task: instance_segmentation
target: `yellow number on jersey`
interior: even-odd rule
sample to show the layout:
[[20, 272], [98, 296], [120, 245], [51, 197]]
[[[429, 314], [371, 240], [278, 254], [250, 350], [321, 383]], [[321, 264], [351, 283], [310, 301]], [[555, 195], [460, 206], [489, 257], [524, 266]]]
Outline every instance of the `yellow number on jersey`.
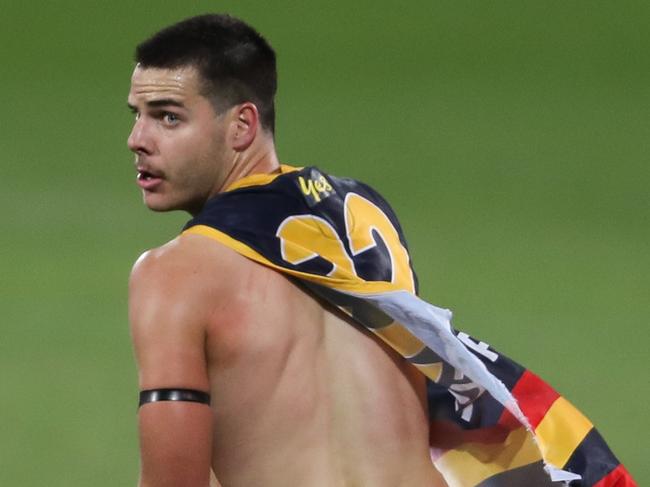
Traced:
[[346, 231], [353, 257], [377, 245], [371, 232], [375, 230], [381, 237], [389, 251], [391, 264], [391, 281], [401, 288], [415, 293], [413, 275], [409, 264], [409, 254], [402, 245], [397, 231], [381, 209], [368, 200], [355, 193], [349, 193], [346, 197], [344, 206]]
[[[275, 234], [281, 239], [281, 249], [283, 260], [296, 265], [319, 256], [335, 264], [328, 277], [361, 281], [354, 268], [353, 258], [349, 256], [343, 243], [333, 227], [324, 219], [311, 215], [290, 216], [283, 221]], [[345, 199], [343, 211], [347, 238], [353, 257], [376, 246], [372, 231], [375, 230], [382, 238], [390, 254], [391, 270], [391, 282], [406, 290], [414, 292], [414, 282], [409, 263], [408, 253], [401, 243], [398, 232], [381, 209], [365, 198], [355, 193], [349, 193]]]

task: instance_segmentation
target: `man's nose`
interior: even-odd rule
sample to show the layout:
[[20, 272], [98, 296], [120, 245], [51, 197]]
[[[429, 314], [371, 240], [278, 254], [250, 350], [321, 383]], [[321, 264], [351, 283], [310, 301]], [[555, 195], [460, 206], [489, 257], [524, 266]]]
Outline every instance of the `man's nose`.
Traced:
[[133, 152], [137, 154], [140, 153], [150, 154], [152, 149], [151, 145], [152, 142], [149, 136], [148, 131], [143, 119], [139, 117], [135, 122], [127, 141], [128, 148]]

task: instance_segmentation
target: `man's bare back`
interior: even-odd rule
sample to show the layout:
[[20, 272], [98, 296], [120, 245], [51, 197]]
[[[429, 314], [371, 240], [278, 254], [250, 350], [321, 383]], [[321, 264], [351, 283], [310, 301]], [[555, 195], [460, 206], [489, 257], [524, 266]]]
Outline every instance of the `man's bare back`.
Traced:
[[[224, 487], [247, 486], [428, 486], [443, 485], [429, 458], [427, 415], [423, 376], [373, 337], [278, 273], [246, 259], [230, 249], [201, 236], [185, 235], [144, 257], [135, 268], [132, 285], [133, 302], [148, 302], [144, 294], [154, 292], [150, 282], [158, 276], [172, 282], [173, 289], [158, 290], [159, 296], [183, 292], [185, 310], [178, 310], [178, 299], [173, 310], [165, 310], [162, 314], [184, 315], [181, 323], [193, 323], [199, 337], [203, 328], [207, 374], [203, 377], [199, 369], [195, 383], [184, 382], [181, 386], [201, 388], [205, 380], [212, 397], [212, 467]], [[151, 327], [140, 336], [135, 327], [136, 350], [141, 350], [139, 361], [147, 361], [153, 347], [137, 347], [138, 342], [151, 341], [156, 334]], [[176, 373], [178, 366], [170, 356], [170, 373]]]

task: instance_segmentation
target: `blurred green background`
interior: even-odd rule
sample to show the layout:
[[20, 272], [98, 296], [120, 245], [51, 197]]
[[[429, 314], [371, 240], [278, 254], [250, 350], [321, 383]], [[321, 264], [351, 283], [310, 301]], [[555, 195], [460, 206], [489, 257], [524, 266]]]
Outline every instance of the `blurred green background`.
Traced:
[[0, 123], [0, 199], [3, 215], [0, 280], [0, 486], [135, 486], [138, 466], [135, 424], [137, 387], [126, 318], [126, 284], [130, 266], [140, 253], [173, 237], [187, 218], [184, 214], [151, 214], [142, 206], [125, 142], [132, 120], [126, 105], [134, 44], [164, 25], [197, 13], [226, 10], [251, 22], [272, 42], [279, 56], [277, 145], [282, 161], [299, 165], [316, 164], [334, 173], [362, 178], [384, 193], [402, 217], [426, 299], [455, 311], [455, 324], [537, 371], [589, 415], [642, 486], [650, 481], [647, 453], [650, 449], [648, 361], [650, 300], [649, 92], [650, 2], [553, 1], [271, 2], [11, 2], [0, 0], [0, 98], [5, 115]]

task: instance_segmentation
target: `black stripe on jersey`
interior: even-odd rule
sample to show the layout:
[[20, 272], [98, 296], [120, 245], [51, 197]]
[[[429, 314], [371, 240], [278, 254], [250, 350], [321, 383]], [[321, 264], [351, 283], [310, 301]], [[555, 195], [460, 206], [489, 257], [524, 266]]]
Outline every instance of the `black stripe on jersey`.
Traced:
[[570, 457], [563, 469], [572, 472], [579, 472], [583, 477], [582, 483], [576, 484], [582, 487], [589, 487], [594, 485], [619, 465], [619, 462], [596, 429], [592, 428]]

